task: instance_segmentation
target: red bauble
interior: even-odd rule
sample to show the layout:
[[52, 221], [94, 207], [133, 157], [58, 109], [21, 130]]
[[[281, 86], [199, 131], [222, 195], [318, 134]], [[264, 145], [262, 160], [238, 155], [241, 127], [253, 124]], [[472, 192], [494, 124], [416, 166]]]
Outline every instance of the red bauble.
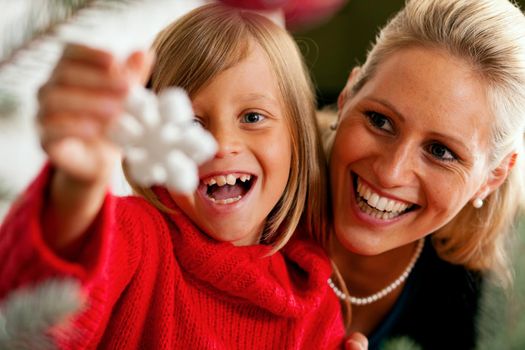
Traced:
[[219, 0], [231, 6], [239, 7], [256, 10], [270, 10], [283, 8], [285, 13], [287, 26], [292, 28], [299, 27], [319, 22], [331, 16], [345, 4], [347, 0]]
[[289, 0], [285, 6], [285, 14], [287, 27], [293, 28], [311, 25], [322, 21], [330, 17], [338, 11], [346, 2], [346, 0]]
[[220, 1], [231, 6], [244, 8], [258, 10], [271, 10], [283, 7], [290, 1], [288, 0], [222, 0]]

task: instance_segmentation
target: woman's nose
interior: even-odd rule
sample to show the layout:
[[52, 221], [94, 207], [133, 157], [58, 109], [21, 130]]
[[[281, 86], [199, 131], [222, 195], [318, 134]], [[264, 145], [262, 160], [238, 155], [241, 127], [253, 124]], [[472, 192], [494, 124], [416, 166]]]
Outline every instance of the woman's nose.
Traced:
[[403, 186], [406, 186], [412, 183], [418, 172], [418, 152], [416, 147], [408, 143], [392, 145], [392, 147], [386, 147], [378, 152], [381, 152], [379, 157], [376, 157], [374, 164], [375, 172], [380, 185], [384, 188], [391, 188]]

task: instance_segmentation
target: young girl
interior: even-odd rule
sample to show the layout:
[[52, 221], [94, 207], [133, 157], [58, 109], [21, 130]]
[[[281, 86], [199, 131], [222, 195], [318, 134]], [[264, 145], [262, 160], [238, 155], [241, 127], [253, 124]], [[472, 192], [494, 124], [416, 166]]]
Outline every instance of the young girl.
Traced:
[[143, 188], [133, 185], [143, 197], [115, 197], [105, 191], [117, 151], [105, 136], [108, 126], [119, 116], [129, 83], [147, 67], [147, 58], [135, 53], [122, 66], [106, 53], [79, 46], [68, 47], [48, 83], [40, 90], [40, 120], [43, 146], [51, 161], [12, 209], [0, 231], [0, 300], [17, 288], [49, 278], [71, 276], [80, 280], [89, 300], [86, 310], [74, 320], [75, 331], [56, 338], [61, 347], [71, 349], [237, 349], [327, 349], [339, 346], [344, 333], [337, 299], [326, 284], [331, 272], [330, 263], [318, 247], [297, 238], [285, 245], [298, 225], [305, 230], [323, 230], [324, 186], [321, 152], [315, 124], [312, 89], [291, 36], [264, 17], [214, 4], [194, 10], [165, 30], [154, 44], [157, 60], [149, 82], [156, 93], [169, 86], [181, 86], [190, 93], [197, 121], [213, 134], [219, 146], [215, 157], [199, 168], [200, 186], [189, 196], [171, 193], [164, 187]]

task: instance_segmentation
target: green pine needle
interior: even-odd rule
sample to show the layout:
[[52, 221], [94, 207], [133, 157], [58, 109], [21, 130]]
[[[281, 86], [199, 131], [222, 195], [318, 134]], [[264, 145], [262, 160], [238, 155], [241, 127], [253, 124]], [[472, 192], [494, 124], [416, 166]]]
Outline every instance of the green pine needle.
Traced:
[[80, 283], [71, 279], [60, 280], [50, 279], [34, 287], [27, 287], [16, 290], [7, 296], [0, 305], [0, 349], [37, 350], [51, 350], [56, 348], [50, 335], [50, 331], [66, 334], [74, 331], [68, 322], [72, 317], [83, 309], [85, 302], [85, 297], [81, 291]]
[[385, 350], [422, 350], [422, 349], [419, 345], [409, 338], [407, 337], [398, 337], [400, 338], [395, 338], [387, 341], [382, 349]]

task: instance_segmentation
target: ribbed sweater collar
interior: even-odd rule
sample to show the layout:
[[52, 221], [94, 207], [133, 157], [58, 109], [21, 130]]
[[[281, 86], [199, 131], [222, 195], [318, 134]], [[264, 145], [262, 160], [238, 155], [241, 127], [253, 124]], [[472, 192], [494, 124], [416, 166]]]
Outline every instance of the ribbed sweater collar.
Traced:
[[250, 302], [274, 314], [286, 317], [300, 317], [318, 308], [327, 291], [326, 282], [331, 272], [330, 264], [323, 251], [311, 242], [295, 239], [287, 244], [280, 252], [269, 255], [271, 247], [264, 245], [237, 247], [228, 242], [220, 242], [212, 239], [194, 225], [176, 206], [167, 190], [155, 187], [155, 192], [163, 204], [175, 211], [167, 216], [173, 221], [172, 237], [175, 255], [182, 268], [197, 280], [227, 296]]

